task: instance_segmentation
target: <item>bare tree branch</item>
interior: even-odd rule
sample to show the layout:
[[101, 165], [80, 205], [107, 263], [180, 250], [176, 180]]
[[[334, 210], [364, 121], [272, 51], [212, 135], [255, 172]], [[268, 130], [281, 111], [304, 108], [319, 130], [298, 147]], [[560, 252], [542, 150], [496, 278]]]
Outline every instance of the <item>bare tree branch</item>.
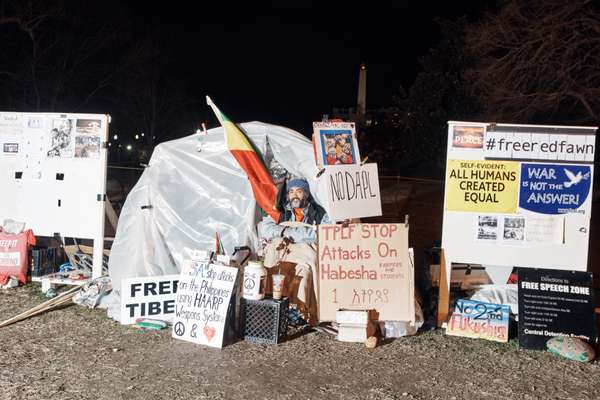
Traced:
[[506, 119], [515, 122], [541, 121], [556, 117], [576, 121], [598, 121], [600, 117], [600, 35], [600, 12], [594, 2], [583, 0], [565, 2], [561, 0], [509, 0], [496, 15], [489, 14], [479, 23], [467, 28], [466, 45], [476, 61], [465, 73], [466, 79], [472, 82], [473, 91], [484, 106], [487, 118], [498, 120]]

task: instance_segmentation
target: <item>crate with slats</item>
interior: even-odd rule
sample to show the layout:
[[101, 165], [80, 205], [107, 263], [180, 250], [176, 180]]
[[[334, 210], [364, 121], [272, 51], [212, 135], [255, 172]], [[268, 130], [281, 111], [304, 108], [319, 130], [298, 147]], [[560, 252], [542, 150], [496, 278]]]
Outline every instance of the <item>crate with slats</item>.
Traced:
[[250, 300], [242, 299], [241, 310], [241, 332], [244, 340], [262, 344], [276, 344], [282, 341], [287, 334], [288, 324], [288, 313], [289, 303], [287, 299], [279, 300], [274, 300], [270, 298], [261, 300]]

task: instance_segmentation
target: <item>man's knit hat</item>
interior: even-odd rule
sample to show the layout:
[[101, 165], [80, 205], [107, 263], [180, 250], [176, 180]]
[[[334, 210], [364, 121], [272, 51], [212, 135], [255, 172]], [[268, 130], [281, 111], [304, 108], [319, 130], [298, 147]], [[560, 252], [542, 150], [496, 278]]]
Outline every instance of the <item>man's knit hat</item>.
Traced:
[[287, 186], [287, 191], [288, 191], [292, 188], [299, 188], [303, 189], [305, 193], [310, 193], [310, 188], [308, 183], [305, 179], [301, 178], [295, 178], [288, 181]]

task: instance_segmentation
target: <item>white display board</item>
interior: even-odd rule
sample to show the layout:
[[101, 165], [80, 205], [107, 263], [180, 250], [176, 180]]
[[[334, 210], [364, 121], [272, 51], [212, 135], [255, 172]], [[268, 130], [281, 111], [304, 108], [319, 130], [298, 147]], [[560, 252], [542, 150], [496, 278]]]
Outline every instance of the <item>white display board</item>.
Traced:
[[457, 122], [450, 121], [449, 125], [442, 244], [449, 273], [451, 263], [464, 263], [511, 267], [528, 267], [586, 271], [587, 265], [592, 196], [596, 127], [543, 126]]
[[108, 115], [89, 114], [27, 113], [0, 112], [0, 184], [2, 188], [0, 199], [0, 222], [8, 218], [24, 222], [39, 236], [55, 236], [94, 239], [94, 277], [101, 274], [104, 225], [107, 152], [104, 145], [107, 141], [109, 119]]

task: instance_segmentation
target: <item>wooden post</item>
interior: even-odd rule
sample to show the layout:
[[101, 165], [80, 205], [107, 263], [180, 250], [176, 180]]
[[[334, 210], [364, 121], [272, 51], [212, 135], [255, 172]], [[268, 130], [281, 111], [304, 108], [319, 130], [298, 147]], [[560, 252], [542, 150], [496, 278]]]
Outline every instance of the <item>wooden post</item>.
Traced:
[[437, 327], [439, 328], [446, 321], [448, 317], [449, 303], [449, 286], [445, 256], [443, 247], [440, 251], [440, 265], [439, 288], [438, 304], [437, 319]]

